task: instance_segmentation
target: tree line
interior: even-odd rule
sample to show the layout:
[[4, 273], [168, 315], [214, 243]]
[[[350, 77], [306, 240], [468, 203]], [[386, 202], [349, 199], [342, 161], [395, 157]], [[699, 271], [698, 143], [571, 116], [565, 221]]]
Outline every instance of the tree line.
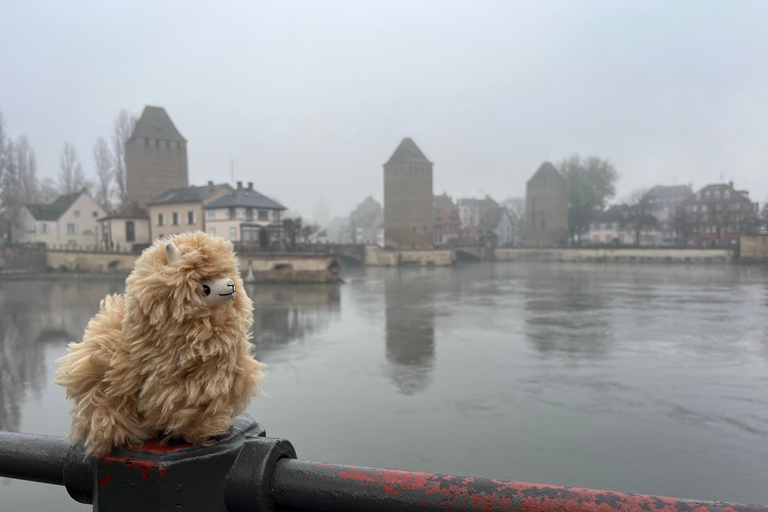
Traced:
[[86, 173], [75, 146], [65, 139], [60, 156], [58, 179], [47, 178], [41, 179], [37, 176], [38, 169], [34, 150], [26, 136], [21, 134], [15, 140], [10, 136], [1, 110], [0, 118], [0, 238], [10, 239], [10, 227], [24, 204], [42, 204], [51, 202], [61, 195], [77, 192], [84, 189], [108, 212], [117, 207], [124, 206], [127, 200], [125, 145], [135, 126], [138, 117], [122, 109], [114, 120], [110, 141], [103, 137], [98, 137], [93, 147], [93, 173]]

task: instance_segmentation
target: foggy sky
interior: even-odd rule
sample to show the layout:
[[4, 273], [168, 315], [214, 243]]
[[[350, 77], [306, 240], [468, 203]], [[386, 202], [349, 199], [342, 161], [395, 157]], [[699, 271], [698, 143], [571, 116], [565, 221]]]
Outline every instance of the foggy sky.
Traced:
[[322, 197], [334, 216], [346, 214], [368, 195], [382, 200], [382, 166], [404, 136], [411, 136], [434, 165], [434, 191], [461, 197], [488, 193], [497, 200], [524, 195], [525, 182], [544, 159], [558, 162], [575, 152], [608, 158], [619, 171], [618, 200], [643, 186], [691, 182], [695, 189], [723, 178], [751, 191], [752, 200], [766, 201], [768, 184], [768, 2], [596, 2], [442, 2], [187, 2], [72, 2], [1, 1], [0, 5], [0, 105], [10, 136], [26, 135], [37, 153], [40, 177], [57, 177], [64, 139], [74, 142], [87, 173], [94, 174], [92, 148], [98, 136], [111, 137], [113, 120], [122, 107], [138, 115], [146, 104], [164, 106], [187, 141], [191, 184], [228, 181], [229, 161], [234, 157], [236, 180], [254, 181], [257, 189], [309, 217]]

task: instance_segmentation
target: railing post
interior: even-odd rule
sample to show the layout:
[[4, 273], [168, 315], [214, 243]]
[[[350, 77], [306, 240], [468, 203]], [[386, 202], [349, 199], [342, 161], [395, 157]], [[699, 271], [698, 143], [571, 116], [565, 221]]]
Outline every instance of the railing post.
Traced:
[[[241, 416], [236, 419], [232, 431], [209, 446], [193, 446], [185, 444], [171, 444], [165, 447], [152, 442], [139, 446], [115, 449], [112, 453], [99, 457], [95, 463], [95, 474], [92, 482], [94, 510], [104, 512], [140, 511], [153, 512], [180, 510], [195, 512], [226, 512], [225, 491], [227, 476], [235, 463], [241, 457], [248, 440], [262, 438], [265, 434], [264, 429], [248, 416]], [[257, 465], [262, 461], [255, 461]]]

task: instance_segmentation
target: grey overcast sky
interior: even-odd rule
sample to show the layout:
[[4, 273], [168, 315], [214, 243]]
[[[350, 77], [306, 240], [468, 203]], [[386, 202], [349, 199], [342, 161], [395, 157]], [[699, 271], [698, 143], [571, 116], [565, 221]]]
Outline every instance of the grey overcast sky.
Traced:
[[334, 216], [346, 214], [368, 195], [382, 200], [382, 166], [404, 136], [411, 136], [435, 166], [434, 191], [460, 197], [488, 194], [497, 199], [524, 195], [525, 182], [544, 159], [558, 162], [573, 153], [608, 158], [620, 172], [617, 199], [654, 184], [692, 183], [695, 188], [724, 179], [750, 191], [753, 200], [765, 201], [768, 191], [768, 1], [742, 2], [720, 1], [435, 1], [127, 2], [0, 1], [0, 106], [10, 135], [26, 134], [37, 153], [40, 177], [56, 177], [63, 140], [74, 142], [87, 173], [93, 173], [92, 148], [98, 136], [110, 137], [114, 116], [123, 108], [139, 115], [145, 104], [163, 106], [188, 141], [190, 182], [228, 181], [229, 159], [234, 158], [236, 180], [255, 181], [257, 189], [309, 217], [322, 197]]

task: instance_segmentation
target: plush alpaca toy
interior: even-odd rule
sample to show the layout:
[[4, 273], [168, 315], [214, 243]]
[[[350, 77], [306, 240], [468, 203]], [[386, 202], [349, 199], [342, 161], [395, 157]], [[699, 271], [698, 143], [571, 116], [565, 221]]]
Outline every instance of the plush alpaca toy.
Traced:
[[231, 243], [197, 231], [156, 242], [141, 255], [126, 282], [125, 295], [109, 295], [102, 301], [99, 314], [88, 323], [82, 343], [70, 343], [54, 381], [67, 388], [67, 397], [75, 400], [70, 442], [84, 441], [87, 454], [103, 454], [120, 445], [145, 442], [156, 437], [181, 438], [192, 444], [204, 444], [212, 437], [227, 433], [234, 417], [244, 410], [263, 375], [263, 365], [251, 357], [248, 330], [252, 323], [252, 301], [245, 295]]

